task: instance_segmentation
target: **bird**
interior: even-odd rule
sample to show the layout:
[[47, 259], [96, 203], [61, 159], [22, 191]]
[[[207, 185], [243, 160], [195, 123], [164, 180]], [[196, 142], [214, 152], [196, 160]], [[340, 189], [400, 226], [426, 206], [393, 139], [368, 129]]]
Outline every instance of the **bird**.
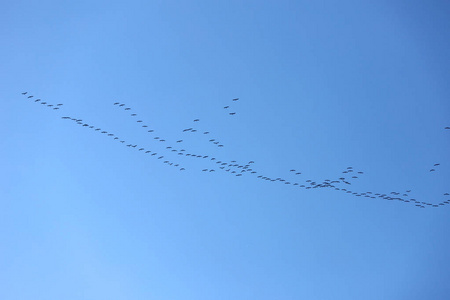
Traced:
[[441, 163], [438, 163], [434, 164], [434, 166], [439, 166], [440, 164]]
[[179, 140], [175, 142], [180, 143], [184, 141], [182, 140]]
[[132, 114], [131, 115], [131, 116], [135, 116], [138, 115], [134, 113]]
[[130, 110], [132, 108], [125, 108], [125, 110]]
[[445, 129], [450, 130], [450, 127], [445, 127]]
[[57, 107], [53, 108], [53, 110], [58, 110], [59, 108], [60, 107]]
[[122, 107], [126, 104], [120, 104], [119, 107]]
[[302, 172], [299, 172], [295, 173], [295, 175], [300, 175], [301, 173]]
[[430, 169], [430, 173], [431, 172], [435, 171], [435, 169]]
[[22, 92], [22, 95], [26, 95], [28, 93], [26, 92]]
[[209, 132], [205, 132], [202, 134], [209, 134]]
[[232, 99], [232, 101], [236, 101], [240, 99], [239, 98], [236, 98]]
[[62, 106], [64, 104], [57, 104], [57, 106]]
[[295, 172], [295, 169], [291, 169], [290, 172]]
[[26, 98], [33, 98], [33, 96], [31, 95]]
[[120, 103], [118, 102], [117, 102], [112, 105], [118, 105]]
[[231, 113], [228, 114], [230, 115], [235, 115], [237, 113], [233, 112]]
[[194, 119], [193, 122], [197, 122], [201, 120], [198, 119]]
[[38, 102], [42, 99], [37, 99], [33, 102]]

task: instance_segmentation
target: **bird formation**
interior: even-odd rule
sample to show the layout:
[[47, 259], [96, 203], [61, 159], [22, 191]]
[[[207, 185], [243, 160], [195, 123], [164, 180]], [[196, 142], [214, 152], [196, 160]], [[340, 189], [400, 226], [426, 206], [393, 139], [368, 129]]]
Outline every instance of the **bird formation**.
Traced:
[[[75, 124], [111, 138], [118, 143], [142, 153], [152, 158], [162, 161], [163, 163], [176, 168], [180, 171], [186, 170], [178, 160], [182, 157], [192, 159], [197, 159], [208, 161], [213, 167], [200, 169], [201, 171], [210, 173], [218, 171], [222, 171], [237, 177], [249, 176], [253, 176], [258, 179], [270, 182], [279, 183], [292, 186], [297, 188], [306, 189], [328, 188], [358, 197], [362, 197], [374, 199], [381, 199], [389, 201], [396, 201], [413, 204], [417, 207], [421, 208], [432, 207], [441, 207], [450, 204], [450, 199], [436, 203], [427, 202], [418, 200], [409, 196], [410, 190], [403, 192], [393, 191], [389, 193], [376, 193], [371, 191], [361, 192], [357, 192], [350, 188], [360, 176], [364, 176], [364, 172], [357, 170], [350, 166], [343, 170], [336, 178], [320, 180], [306, 179], [302, 179], [303, 175], [301, 171], [294, 169], [288, 170], [296, 179], [290, 180], [286, 178], [269, 176], [261, 173], [254, 167], [255, 161], [239, 162], [235, 160], [225, 160], [214, 157], [204, 153], [193, 153], [183, 148], [175, 146], [184, 144], [184, 139], [179, 139], [172, 142], [167, 139], [156, 136], [155, 129], [150, 128], [148, 123], [138, 117], [137, 113], [134, 112], [128, 115], [135, 119], [137, 124], [151, 136], [153, 141], [166, 145], [162, 153], [158, 153], [148, 148], [129, 142], [117, 136], [113, 133], [86, 122], [81, 119], [70, 116], [63, 116], [62, 119], [71, 121]], [[56, 111], [64, 104], [48, 104], [40, 99], [37, 99], [33, 102], [42, 104]], [[127, 111], [133, 110], [123, 103], [116, 102], [112, 104]], [[215, 137], [208, 141], [219, 147], [224, 147]], [[184, 134], [197, 132], [197, 129], [191, 128], [187, 128], [182, 130]], [[435, 172], [440, 163], [435, 163], [429, 172]], [[32, 99], [34, 96], [24, 92], [22, 94], [28, 99]], [[210, 131], [203, 131], [204, 135], [210, 134]], [[194, 119], [193, 122], [198, 123], [201, 119]], [[240, 98], [233, 98], [233, 102], [238, 101]], [[444, 194], [444, 196], [450, 196], [449, 192]], [[223, 108], [228, 109], [229, 105]], [[445, 129], [450, 129], [450, 127], [445, 127]]]

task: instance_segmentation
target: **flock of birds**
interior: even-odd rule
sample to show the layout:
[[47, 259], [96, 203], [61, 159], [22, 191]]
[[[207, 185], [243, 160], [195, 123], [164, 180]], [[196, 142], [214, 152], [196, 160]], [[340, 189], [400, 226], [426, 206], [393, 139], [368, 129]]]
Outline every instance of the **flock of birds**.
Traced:
[[[307, 180], [289, 180], [285, 178], [278, 177], [276, 178], [262, 174], [254, 167], [255, 161], [242, 162], [222, 160], [204, 153], [193, 153], [183, 148], [184, 139], [179, 139], [172, 142], [167, 140], [156, 133], [156, 130], [151, 128], [149, 124], [142, 119], [129, 107], [123, 103], [116, 102], [112, 104], [126, 113], [148, 134], [156, 141], [164, 146], [162, 151], [157, 152], [133, 143], [128, 142], [113, 133], [86, 122], [81, 119], [70, 116], [63, 116], [62, 119], [71, 121], [75, 124], [82, 127], [104, 135], [110, 138], [118, 143], [161, 161], [169, 166], [175, 167], [180, 171], [186, 171], [186, 167], [175, 161], [175, 157], [184, 157], [192, 159], [199, 159], [208, 161], [212, 163], [213, 167], [201, 169], [202, 172], [211, 172], [222, 171], [237, 177], [248, 176], [252, 176], [265, 181], [276, 182], [304, 189], [330, 188], [339, 191], [358, 197], [364, 197], [374, 199], [381, 199], [391, 201], [397, 201], [414, 204], [418, 208], [435, 207], [441, 207], [450, 204], [450, 193], [445, 193], [442, 195], [449, 199], [436, 203], [432, 203], [418, 200], [409, 196], [411, 190], [401, 192], [393, 191], [389, 193], [375, 193], [370, 191], [362, 192], [353, 191], [350, 187], [364, 172], [357, 170], [350, 166], [346, 168], [338, 178], [319, 180], [305, 179]], [[34, 95], [29, 95], [28, 92], [21, 93], [28, 99], [45, 106], [57, 112], [64, 104], [52, 104], [40, 99], [34, 99]], [[180, 130], [182, 134], [200, 133], [206, 136], [212, 135], [209, 131], [200, 131], [194, 126]], [[216, 138], [210, 138], [209, 142], [221, 149], [225, 145]], [[288, 171], [295, 176], [299, 176], [303, 173], [294, 169]], [[435, 172], [437, 168], [441, 165], [437, 162], [429, 172]], [[229, 111], [231, 105], [227, 105], [222, 108]], [[234, 116], [237, 112], [228, 112], [228, 116]], [[200, 122], [200, 119], [194, 119], [192, 123], [196, 124]], [[234, 98], [231, 102], [236, 102], [240, 98]], [[450, 127], [445, 127], [444, 130], [450, 130]]]

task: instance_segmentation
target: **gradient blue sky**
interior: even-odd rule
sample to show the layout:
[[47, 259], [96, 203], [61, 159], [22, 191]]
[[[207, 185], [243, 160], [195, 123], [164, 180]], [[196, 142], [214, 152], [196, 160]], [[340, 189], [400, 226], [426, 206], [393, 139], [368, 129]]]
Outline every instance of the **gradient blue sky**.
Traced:
[[[253, 167], [262, 175], [304, 184], [307, 179], [319, 181], [339, 178], [348, 166], [364, 173], [350, 185], [338, 184], [355, 192], [387, 193], [411, 191], [406, 198], [436, 204], [450, 199], [450, 160], [450, 107], [450, 18], [450, 4], [446, 1], [343, 1], [3, 1], [0, 5], [0, 96], [3, 104], [0, 113], [0, 240], [0, 299], [195, 299], [450, 299], [450, 206], [418, 208], [413, 203], [355, 196], [330, 188], [303, 189], [290, 185], [258, 179], [255, 175], [231, 176], [209, 160], [164, 154], [187, 169], [183, 172], [155, 158], [61, 117], [72, 116], [154, 152], [164, 153], [164, 144], [153, 139], [129, 113], [134, 113], [167, 141], [183, 139], [182, 147], [223, 161], [254, 162]], [[53, 104], [64, 103], [58, 111], [32, 101], [39, 98]], [[208, 142], [204, 130], [225, 145], [221, 149]], [[127, 112], [112, 103], [126, 103], [132, 110]], [[188, 127], [198, 128], [199, 133], [182, 133]], [[303, 174], [295, 176], [289, 169], [297, 169]], [[428, 171], [438, 162], [435, 173]], [[207, 168], [217, 172], [201, 172]]]

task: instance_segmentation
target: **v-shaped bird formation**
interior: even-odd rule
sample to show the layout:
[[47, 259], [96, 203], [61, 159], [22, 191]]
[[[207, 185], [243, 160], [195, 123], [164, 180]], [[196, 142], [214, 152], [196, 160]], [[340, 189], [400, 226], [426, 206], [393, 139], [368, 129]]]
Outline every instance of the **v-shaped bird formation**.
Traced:
[[[131, 143], [109, 131], [103, 129], [76, 117], [65, 115], [60, 118], [69, 121], [74, 124], [106, 136], [121, 145], [140, 152], [149, 157], [182, 171], [187, 170], [179, 160], [191, 159], [208, 161], [211, 167], [198, 170], [202, 172], [224, 172], [236, 177], [252, 176], [264, 181], [287, 185], [301, 189], [307, 189], [328, 188], [358, 197], [402, 202], [412, 204], [419, 208], [433, 207], [438, 208], [450, 204], [450, 199], [432, 202], [420, 201], [410, 196], [411, 189], [403, 192], [395, 191], [387, 193], [376, 193], [371, 191], [357, 192], [352, 188], [360, 177], [365, 173], [350, 166], [345, 169], [335, 178], [322, 180], [304, 179], [301, 171], [294, 169], [288, 171], [295, 179], [269, 176], [258, 171], [254, 161], [241, 162], [214, 157], [207, 153], [196, 153], [189, 151], [183, 138], [172, 141], [160, 136], [152, 126], [140, 117], [130, 107], [123, 103], [116, 102], [112, 104], [129, 115], [131, 121], [136, 122], [151, 139], [165, 146], [162, 151], [157, 152], [137, 144]], [[200, 134], [206, 136], [205, 143], [210, 143], [216, 147], [221, 148], [225, 145], [208, 131], [199, 129], [200, 119], [196, 118], [192, 121], [194, 125], [188, 128], [180, 129], [180, 133], [185, 135], [194, 134]], [[43, 105], [47, 108], [59, 113], [62, 103], [52, 104], [39, 99], [33, 99], [34, 96], [22, 91], [23, 96], [37, 104]], [[234, 97], [229, 105], [223, 107], [231, 118], [236, 115], [236, 111], [228, 112], [233, 103], [240, 99]], [[441, 164], [436, 162], [428, 172], [436, 172]], [[450, 198], [450, 193], [444, 193], [443, 197]], [[450, 130], [450, 127], [445, 127], [444, 130]]]

